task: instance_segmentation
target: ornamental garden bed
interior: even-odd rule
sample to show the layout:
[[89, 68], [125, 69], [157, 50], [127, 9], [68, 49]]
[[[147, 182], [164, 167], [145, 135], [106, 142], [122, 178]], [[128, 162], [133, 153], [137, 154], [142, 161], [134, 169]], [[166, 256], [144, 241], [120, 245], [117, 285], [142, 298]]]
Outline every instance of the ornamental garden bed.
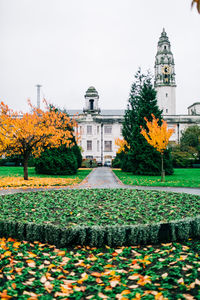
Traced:
[[108, 245], [111, 246], [132, 245], [163, 242], [170, 241], [185, 240], [191, 237], [196, 238], [200, 237], [200, 197], [193, 195], [151, 191], [127, 190], [123, 189], [83, 190], [66, 190], [48, 191], [32, 193], [1, 196], [0, 205], [0, 236], [15, 237], [21, 240], [48, 242], [60, 247], [77, 244], [81, 245], [100, 246]]
[[[49, 191], [1, 196], [0, 201], [0, 262], [0, 299], [36, 299], [40, 300], [57, 299], [91, 299], [95, 300], [106, 299], [134, 300], [200, 299], [200, 241], [196, 239], [188, 239], [189, 235], [200, 237], [199, 204], [200, 197], [191, 195], [151, 191], [142, 191], [117, 189], [119, 190], [65, 190]], [[183, 242], [171, 242], [159, 244], [159, 232], [169, 239], [187, 239]], [[140, 242], [147, 243], [151, 238], [155, 245], [140, 246]], [[96, 243], [105, 247], [81, 245], [85, 243], [92, 244]], [[122, 246], [123, 243], [130, 243], [130, 246]], [[80, 245], [73, 247], [72, 243]], [[116, 247], [110, 246], [117, 243]]]

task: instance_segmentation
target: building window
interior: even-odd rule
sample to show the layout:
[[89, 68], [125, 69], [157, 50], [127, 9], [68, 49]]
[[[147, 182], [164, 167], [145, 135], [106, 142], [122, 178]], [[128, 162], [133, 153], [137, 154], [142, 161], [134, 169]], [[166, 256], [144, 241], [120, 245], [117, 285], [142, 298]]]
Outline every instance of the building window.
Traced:
[[166, 93], [166, 99], [168, 97], [168, 93]]
[[122, 135], [122, 126], [120, 126], [120, 135]]
[[80, 135], [83, 135], [84, 133], [84, 129], [81, 125], [79, 129], [80, 131]]
[[108, 125], [110, 126], [104, 126], [104, 133], [107, 134], [111, 134], [112, 132], [112, 126]]
[[164, 47], [165, 51], [167, 48], [165, 45]]
[[107, 152], [111, 152], [112, 150], [112, 141], [104, 141], [104, 151]]
[[90, 110], [94, 110], [94, 100], [92, 99], [89, 100], [90, 106]]
[[91, 125], [87, 125], [87, 134], [90, 135], [92, 134], [92, 126]]
[[166, 113], [168, 113], [168, 109], [166, 109]]
[[91, 151], [92, 149], [92, 142], [93, 141], [89, 140], [87, 142], [87, 151]]
[[85, 159], [93, 159], [93, 156], [89, 155], [85, 157], [87, 158]]
[[99, 148], [99, 141], [97, 141], [97, 151], [98, 153], [100, 149]]
[[97, 126], [97, 134], [99, 134], [99, 126]]

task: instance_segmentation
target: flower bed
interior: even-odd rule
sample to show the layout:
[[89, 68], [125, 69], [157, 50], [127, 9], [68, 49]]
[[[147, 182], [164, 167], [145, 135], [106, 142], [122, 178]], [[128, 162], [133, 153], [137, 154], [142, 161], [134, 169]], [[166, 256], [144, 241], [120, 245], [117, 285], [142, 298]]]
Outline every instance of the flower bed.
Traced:
[[191, 237], [195, 238], [200, 236], [200, 207], [199, 205], [200, 197], [192, 195], [151, 191], [142, 191], [118, 189], [104, 190], [66, 190], [50, 191], [22, 194], [7, 195], [0, 198], [0, 236], [10, 236], [31, 241], [37, 240], [54, 244], [60, 247], [77, 244], [99, 246], [107, 245], [111, 246], [118, 245], [132, 245], [162, 242], [167, 241], [185, 240]]

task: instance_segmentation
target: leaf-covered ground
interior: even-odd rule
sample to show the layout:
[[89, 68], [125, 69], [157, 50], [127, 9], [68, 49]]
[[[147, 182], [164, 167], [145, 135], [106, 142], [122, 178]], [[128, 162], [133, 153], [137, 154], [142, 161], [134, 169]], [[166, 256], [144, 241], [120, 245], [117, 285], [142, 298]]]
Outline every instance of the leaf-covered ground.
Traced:
[[91, 170], [78, 170], [77, 174], [73, 175], [68, 175], [62, 176], [56, 175], [52, 176], [48, 175], [39, 175], [35, 173], [35, 169], [33, 168], [29, 168], [29, 180], [24, 180], [23, 177], [23, 168], [21, 167], [0, 167], [0, 189], [27, 188], [38, 188], [45, 187], [45, 188], [57, 186], [69, 186], [78, 184], [89, 174]]
[[113, 170], [113, 171], [123, 183], [128, 185], [149, 186], [159, 186], [180, 187], [195, 187], [200, 188], [200, 168], [196, 169], [174, 169], [174, 174], [172, 175], [166, 175], [165, 178], [165, 182], [161, 182], [161, 176], [152, 176], [138, 175], [134, 175], [129, 172], [123, 172], [120, 170]]
[[79, 190], [64, 190], [48, 191], [32, 193], [7, 195], [0, 197], [0, 219], [15, 220], [23, 222], [29, 221], [39, 223], [37, 224], [49, 223], [61, 226], [90, 225], [107, 225], [148, 223], [173, 220], [188, 217], [192, 217], [200, 214], [200, 197], [194, 195], [171, 193], [155, 191], [128, 190], [124, 189], [117, 189], [87, 190], [81, 189]]
[[0, 293], [1, 299], [84, 299], [119, 299], [123, 300], [130, 299], [138, 300], [142, 299], [146, 300], [155, 299], [159, 300], [170, 299], [200, 299], [200, 241], [190, 240], [184, 243], [173, 243], [163, 244], [156, 246], [149, 245], [144, 247], [139, 246], [129, 247], [111, 248], [107, 247], [102, 249], [78, 246], [72, 249], [58, 249], [52, 245], [42, 244], [38, 242], [30, 243], [24, 241], [20, 242], [11, 238], [7, 239], [1, 237], [0, 242]]

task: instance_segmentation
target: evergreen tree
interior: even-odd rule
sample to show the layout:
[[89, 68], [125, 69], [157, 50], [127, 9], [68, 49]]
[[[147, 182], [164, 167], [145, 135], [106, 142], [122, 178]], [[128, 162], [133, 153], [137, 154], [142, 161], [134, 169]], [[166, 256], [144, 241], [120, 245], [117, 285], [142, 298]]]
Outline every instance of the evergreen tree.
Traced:
[[[127, 153], [124, 157], [122, 163], [122, 170], [132, 172], [133, 174], [160, 175], [161, 169], [161, 160], [160, 155], [153, 147], [149, 145], [145, 139], [141, 134], [141, 130], [140, 126], [146, 129], [146, 122], [144, 119], [145, 116], [149, 121], [152, 121], [152, 114], [160, 120], [160, 126], [162, 117], [161, 116], [162, 112], [157, 105], [156, 92], [153, 86], [152, 81], [152, 77], [148, 71], [147, 75], [142, 74], [140, 68], [135, 76], [135, 80], [132, 85], [127, 109], [125, 113], [125, 118], [124, 118], [122, 134], [130, 146], [129, 151], [127, 148]], [[167, 174], [172, 174], [173, 172], [172, 164], [169, 151], [167, 149], [165, 153], [164, 168]]]

